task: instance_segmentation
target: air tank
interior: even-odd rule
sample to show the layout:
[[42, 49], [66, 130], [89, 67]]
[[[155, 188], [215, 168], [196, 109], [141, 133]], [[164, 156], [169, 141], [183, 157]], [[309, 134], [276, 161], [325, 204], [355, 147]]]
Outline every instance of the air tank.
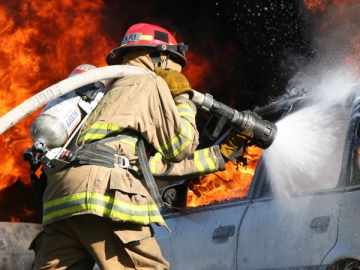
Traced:
[[[76, 94], [76, 89], [68, 93], [55, 99], [46, 105], [40, 114], [33, 123], [30, 129], [30, 135], [33, 142], [35, 142], [40, 139], [44, 141], [48, 149], [51, 149], [63, 146], [66, 141], [81, 121], [82, 117], [82, 112], [79, 107], [78, 104], [82, 97]], [[74, 76], [97, 67], [87, 64], [83, 64], [74, 69], [69, 76], [70, 77]]]

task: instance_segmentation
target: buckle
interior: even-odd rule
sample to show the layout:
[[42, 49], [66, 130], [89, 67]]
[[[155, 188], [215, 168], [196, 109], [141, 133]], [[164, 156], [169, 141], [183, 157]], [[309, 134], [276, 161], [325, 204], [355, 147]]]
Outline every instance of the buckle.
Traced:
[[114, 165], [122, 168], [129, 168], [130, 166], [130, 164], [129, 159], [124, 156], [119, 155], [115, 154], [114, 153], [115, 159]]

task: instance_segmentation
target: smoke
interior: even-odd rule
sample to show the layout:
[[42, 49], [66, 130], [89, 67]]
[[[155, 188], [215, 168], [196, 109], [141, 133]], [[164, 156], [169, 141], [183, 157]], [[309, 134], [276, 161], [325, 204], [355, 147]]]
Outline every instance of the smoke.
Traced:
[[[311, 48], [312, 52], [311, 56], [289, 54], [285, 60], [286, 66], [293, 66], [296, 71], [289, 81], [287, 85], [285, 94], [277, 98], [280, 100], [291, 96], [300, 92], [304, 92], [314, 95], [316, 99], [332, 98], [344, 100], [350, 94], [345, 90], [351, 90], [350, 85], [356, 83], [360, 66], [360, 47], [358, 44], [359, 36], [360, 19], [358, 15], [360, 11], [360, 4], [340, 4], [336, 5], [330, 3], [323, 13], [316, 9], [308, 11], [303, 10], [304, 16], [308, 21], [309, 27], [308, 32], [311, 36]], [[327, 84], [330, 80], [333, 84]]]
[[[307, 191], [331, 188], [337, 184], [341, 169], [342, 155], [349, 118], [349, 107], [352, 101], [352, 95], [356, 89], [359, 82], [358, 72], [360, 65], [357, 44], [353, 41], [358, 39], [360, 22], [358, 15], [360, 4], [337, 5], [331, 4], [320, 15], [318, 11], [309, 11], [308, 18], [314, 26], [312, 30], [312, 44], [313, 52], [312, 57], [298, 62], [297, 71], [288, 83], [286, 93], [277, 99], [281, 100], [296, 95], [308, 94], [309, 100], [302, 109], [289, 115], [277, 123], [278, 135], [273, 145], [268, 149], [264, 151], [263, 155], [273, 189], [279, 197], [290, 197], [295, 194]], [[287, 58], [292, 61], [301, 58], [297, 55]]]

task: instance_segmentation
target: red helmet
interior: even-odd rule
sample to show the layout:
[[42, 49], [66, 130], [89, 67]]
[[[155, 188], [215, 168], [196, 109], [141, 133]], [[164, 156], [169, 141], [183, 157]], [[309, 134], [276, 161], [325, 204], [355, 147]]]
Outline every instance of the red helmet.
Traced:
[[71, 76], [77, 75], [90, 70], [93, 69], [97, 68], [96, 67], [92, 65], [88, 64], [83, 64], [78, 66], [71, 72], [71, 74], [67, 77], [73, 77]]
[[120, 46], [110, 51], [106, 59], [108, 65], [120, 64], [123, 56], [128, 48], [133, 47], [137, 47], [141, 46], [152, 47], [156, 48], [158, 52], [165, 51], [170, 52], [170, 59], [184, 67], [186, 64], [185, 50], [186, 52], [188, 50], [188, 46], [182, 43], [178, 43], [172, 34], [168, 31], [158, 26], [144, 23], [140, 23], [132, 26], [126, 32], [122, 42]]

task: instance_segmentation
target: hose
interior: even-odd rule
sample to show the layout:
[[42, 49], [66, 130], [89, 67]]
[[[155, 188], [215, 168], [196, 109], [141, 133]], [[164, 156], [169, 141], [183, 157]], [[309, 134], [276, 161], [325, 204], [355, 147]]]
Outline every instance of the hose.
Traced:
[[[42, 106], [59, 97], [73, 90], [95, 82], [137, 74], [153, 74], [155, 77], [155, 73], [149, 70], [135, 66], [123, 65], [113, 65], [89, 70], [76, 76], [69, 77], [49, 87], [35, 95], [19, 105], [9, 112], [0, 118], [0, 135], [2, 134], [15, 124]], [[249, 113], [239, 112], [213, 99], [210, 94], [203, 94], [194, 90], [194, 96], [192, 100], [195, 105], [201, 109], [220, 116], [222, 120], [227, 120], [237, 131], [250, 130], [254, 132], [253, 142], [264, 149], [270, 146], [275, 138], [277, 129], [275, 125], [260, 118], [252, 117]]]
[[0, 135], [24, 118], [42, 106], [59, 97], [77, 88], [99, 81], [115, 78], [119, 78], [130, 75], [141, 74], [155, 74], [151, 71], [140, 67], [125, 65], [114, 65], [93, 69], [85, 72], [68, 78], [61, 81], [45, 89], [22, 103], [10, 111], [0, 118]]

